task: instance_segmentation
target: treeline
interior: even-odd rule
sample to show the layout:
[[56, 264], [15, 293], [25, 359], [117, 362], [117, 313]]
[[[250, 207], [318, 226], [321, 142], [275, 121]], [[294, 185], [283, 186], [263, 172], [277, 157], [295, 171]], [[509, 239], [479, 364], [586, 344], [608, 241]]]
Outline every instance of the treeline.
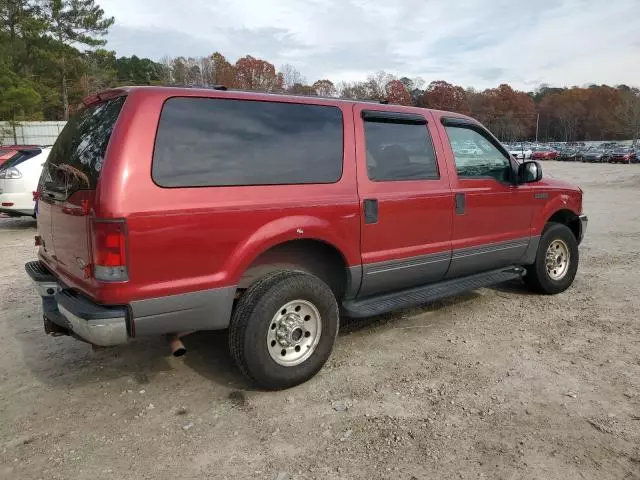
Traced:
[[309, 82], [293, 65], [276, 66], [268, 61], [248, 55], [232, 62], [218, 52], [206, 57], [192, 58], [187, 57], [165, 58], [158, 62], [136, 56], [116, 58], [115, 52], [104, 49], [106, 33], [115, 20], [106, 16], [94, 0], [0, 0], [0, 120], [65, 120], [84, 97], [106, 88], [121, 85], [162, 85], [203, 86], [224, 85], [229, 88], [370, 100], [460, 112], [477, 118], [504, 141], [535, 139], [536, 133], [541, 141], [608, 140], [637, 138], [640, 133], [640, 90], [627, 86], [591, 85], [587, 87], [555, 88], [543, 86], [533, 92], [518, 91], [506, 84], [480, 91], [451, 84], [441, 80], [426, 83], [422, 78], [397, 77], [383, 71], [369, 75], [365, 81], [335, 83], [327, 78]]

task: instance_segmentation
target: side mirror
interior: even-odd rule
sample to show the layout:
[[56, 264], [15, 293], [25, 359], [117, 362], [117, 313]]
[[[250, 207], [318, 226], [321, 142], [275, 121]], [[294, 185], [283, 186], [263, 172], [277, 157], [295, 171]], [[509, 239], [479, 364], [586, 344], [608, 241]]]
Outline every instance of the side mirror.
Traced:
[[540, 163], [536, 161], [525, 161], [519, 165], [518, 170], [518, 183], [522, 184], [527, 183], [531, 183], [539, 181], [542, 179], [542, 167]]

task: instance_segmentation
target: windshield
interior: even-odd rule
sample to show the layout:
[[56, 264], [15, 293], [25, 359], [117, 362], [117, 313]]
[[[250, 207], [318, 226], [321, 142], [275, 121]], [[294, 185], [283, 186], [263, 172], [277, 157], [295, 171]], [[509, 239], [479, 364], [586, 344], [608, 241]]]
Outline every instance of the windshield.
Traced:
[[72, 117], [61, 132], [52, 149], [47, 161], [39, 183], [49, 189], [68, 192], [84, 189], [95, 189], [103, 166], [105, 152], [112, 132], [126, 97], [122, 96], [101, 103], [88, 106]]

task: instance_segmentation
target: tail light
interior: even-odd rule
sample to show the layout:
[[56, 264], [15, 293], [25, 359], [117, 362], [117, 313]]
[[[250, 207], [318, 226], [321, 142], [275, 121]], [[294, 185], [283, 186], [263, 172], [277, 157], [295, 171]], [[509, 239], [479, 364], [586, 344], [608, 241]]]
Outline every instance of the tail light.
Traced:
[[108, 282], [119, 282], [128, 280], [127, 253], [126, 224], [124, 220], [94, 220], [92, 224], [93, 246], [93, 272], [96, 280]]

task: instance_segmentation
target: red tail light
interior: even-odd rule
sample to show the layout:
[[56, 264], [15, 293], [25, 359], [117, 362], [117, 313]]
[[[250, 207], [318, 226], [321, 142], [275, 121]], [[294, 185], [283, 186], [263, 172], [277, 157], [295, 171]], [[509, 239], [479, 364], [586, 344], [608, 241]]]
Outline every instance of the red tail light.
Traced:
[[126, 224], [124, 220], [94, 220], [92, 224], [94, 277], [98, 280], [103, 281], [128, 281], [127, 256]]

